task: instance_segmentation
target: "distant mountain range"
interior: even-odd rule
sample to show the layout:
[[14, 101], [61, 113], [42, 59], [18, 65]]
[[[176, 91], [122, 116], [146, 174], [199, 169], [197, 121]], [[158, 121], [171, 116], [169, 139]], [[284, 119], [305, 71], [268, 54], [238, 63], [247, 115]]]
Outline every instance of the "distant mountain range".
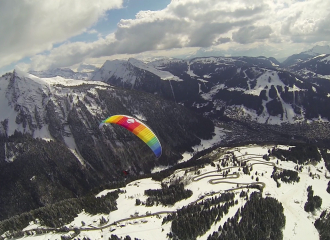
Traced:
[[[317, 47], [298, 56], [288, 58], [284, 63], [279, 63], [275, 58], [257, 57], [204, 57], [187, 60], [177, 59], [160, 59], [146, 63], [136, 59], [106, 61], [102, 67], [91, 72], [76, 72], [69, 69], [58, 69], [26, 73], [18, 70], [0, 76], [0, 182], [5, 184], [0, 184], [0, 220], [29, 210], [48, 205], [63, 199], [84, 195], [93, 188], [115, 181], [124, 179], [122, 169], [129, 169], [133, 176], [149, 172], [157, 165], [175, 165], [185, 151], [192, 151], [192, 147], [199, 144], [202, 139], [210, 139], [214, 134], [216, 126], [231, 129], [225, 131], [223, 141], [260, 141], [293, 140], [322, 144], [329, 143], [330, 129], [329, 125], [330, 113], [329, 54], [320, 50], [327, 51], [328, 47], [321, 48]], [[123, 114], [137, 117], [146, 122], [158, 136], [163, 147], [163, 155], [157, 161], [146, 145], [129, 132], [117, 126], [107, 126], [101, 130], [97, 127], [102, 120], [113, 114]], [[92, 68], [83, 65], [81, 69]]]
[[294, 64], [305, 61], [322, 54], [330, 54], [330, 47], [328, 46], [319, 46], [317, 45], [311, 49], [288, 57], [285, 61], [283, 61], [282, 65], [287, 67]]
[[237, 119], [247, 118], [262, 123], [276, 124], [285, 123], [295, 123], [303, 121], [329, 119], [330, 115], [326, 106], [329, 102], [330, 82], [329, 58], [330, 50], [329, 46], [315, 46], [310, 50], [290, 56], [282, 64], [274, 58], [258, 57], [204, 57], [187, 60], [175, 59], [160, 59], [146, 63], [136, 59], [106, 61], [101, 68], [88, 73], [82, 73], [58, 69], [45, 72], [30, 72], [40, 77], [59, 75], [66, 78], [78, 79], [87, 79], [105, 82], [113, 86], [143, 91], [158, 95], [168, 100], [172, 100], [185, 106], [209, 116], [224, 116]]
[[329, 70], [328, 63], [329, 56], [324, 54], [289, 66], [285, 68], [273, 58], [257, 57], [213, 57], [197, 58], [189, 60], [168, 59], [145, 63], [135, 59], [108, 61], [98, 70], [94, 72], [91, 79], [105, 82], [115, 86], [152, 93], [173, 101], [208, 116], [217, 118], [226, 117], [239, 120], [247, 119], [261, 123], [273, 124], [290, 123], [312, 120], [328, 120], [330, 116], [329, 108], [330, 100], [329, 96], [330, 88], [323, 83], [316, 83], [314, 76], [326, 79]]
[[79, 72], [75, 72], [72, 70], [68, 68], [55, 68], [57, 69], [53, 69], [46, 71], [30, 71], [29, 73], [36, 76], [43, 78], [50, 78], [59, 76], [64, 78], [80, 80], [87, 80], [91, 77], [92, 73], [90, 72], [82, 72], [84, 71]]

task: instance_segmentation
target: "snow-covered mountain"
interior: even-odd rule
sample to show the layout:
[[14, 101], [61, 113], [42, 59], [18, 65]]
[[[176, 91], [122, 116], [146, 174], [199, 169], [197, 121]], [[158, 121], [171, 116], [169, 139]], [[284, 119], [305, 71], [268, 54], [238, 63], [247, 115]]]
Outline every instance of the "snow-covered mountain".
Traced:
[[321, 78], [330, 80], [330, 54], [321, 54], [312, 58], [295, 64], [290, 67], [290, 70], [298, 74], [306, 79]]
[[168, 80], [183, 81], [179, 77], [175, 76], [169, 72], [158, 69], [153, 66], [133, 58], [126, 60], [118, 60], [106, 61], [100, 69], [96, 70], [90, 80], [102, 81], [107, 82], [116, 82], [116, 85], [123, 86], [129, 86], [134, 89], [134, 85], [138, 85], [146, 78], [146, 74], [151, 74], [156, 77], [162, 80]]
[[80, 71], [81, 72], [76, 72], [68, 68], [55, 68], [57, 69], [52, 69], [44, 71], [30, 71], [29, 73], [33, 75], [37, 76], [41, 78], [50, 78], [57, 77], [57, 76], [69, 79], [84, 80], [85, 80], [89, 79], [92, 74], [92, 70], [88, 71], [90, 72], [86, 72]]
[[[122, 170], [129, 169], [132, 175], [149, 172], [156, 165], [164, 165], [173, 164], [181, 158], [181, 154], [200, 142], [200, 138], [211, 138], [215, 127], [211, 121], [193, 113], [184, 108], [150, 94], [114, 88], [104, 82], [67, 79], [61, 77], [41, 78], [17, 70], [12, 73], [8, 73], [0, 77], [0, 180], [0, 219], [38, 207], [48, 205], [63, 199], [82, 195], [91, 189], [115, 180], [123, 179]], [[157, 135], [161, 142], [163, 149], [163, 154], [156, 162], [152, 151], [139, 139], [130, 132], [116, 125], [109, 125], [99, 130], [99, 123], [104, 119], [115, 114], [123, 114], [143, 118]], [[26, 204], [11, 204], [14, 202]]]
[[[278, 62], [272, 58], [259, 57], [255, 58], [249, 57], [206, 57], [189, 60], [165, 59], [145, 64], [133, 59], [127, 61], [107, 61], [100, 70], [96, 72], [92, 79], [106, 82], [116, 86], [153, 93], [174, 101], [210, 117], [222, 118], [223, 116], [239, 120], [246, 119], [262, 123], [272, 124], [293, 123], [309, 120], [319, 120], [326, 121], [330, 119], [329, 110], [324, 103], [330, 104], [328, 95], [330, 91], [281, 69]], [[325, 54], [322, 63], [327, 64]]]
[[303, 62], [319, 55], [326, 54], [330, 54], [330, 46], [327, 45], [323, 46], [316, 45], [316, 46], [306, 51], [302, 52], [298, 54], [293, 54], [295, 55], [290, 56], [284, 61], [282, 62], [282, 66], [286, 67], [290, 67], [290, 66], [298, 63]]

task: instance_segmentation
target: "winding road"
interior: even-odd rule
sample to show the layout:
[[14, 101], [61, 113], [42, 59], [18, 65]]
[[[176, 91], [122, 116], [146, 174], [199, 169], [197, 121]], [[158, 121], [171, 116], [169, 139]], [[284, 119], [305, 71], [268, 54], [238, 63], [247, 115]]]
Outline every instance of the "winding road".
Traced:
[[[224, 172], [230, 169], [238, 168], [241, 166], [230, 166], [232, 167], [223, 168], [220, 172], [217, 170], [206, 172], [193, 177], [192, 181], [196, 182], [206, 178], [211, 178], [207, 183], [214, 184], [218, 184], [222, 183], [239, 185], [238, 187], [225, 190], [224, 191], [231, 191], [246, 188], [252, 185], [258, 185], [262, 187], [263, 190], [266, 185], [264, 182], [251, 182], [247, 183], [245, 182], [227, 181], [233, 179], [237, 179], [240, 177], [240, 173], [237, 172], [229, 173], [225, 176], [222, 176]], [[109, 228], [123, 222], [138, 219], [151, 217], [164, 214], [170, 214], [176, 212], [176, 210], [171, 211], [161, 211], [144, 215], [137, 216], [124, 218], [102, 226], [98, 227], [82, 227], [78, 229], [81, 231], [91, 231], [104, 229]], [[250, 154], [246, 154], [238, 157], [240, 162], [245, 161], [245, 162], [254, 161], [247, 166], [251, 167], [254, 165], [261, 164], [271, 166], [276, 166], [276, 164], [272, 162], [266, 161], [259, 155]], [[52, 231], [61, 232], [64, 228], [39, 228], [22, 231], [24, 232], [28, 232], [40, 230], [45, 231]], [[207, 197], [223, 192], [223, 191], [219, 191], [211, 194], [206, 194], [202, 196], [198, 199], [190, 203], [189, 205], [194, 204], [202, 200]], [[191, 170], [191, 166], [190, 168], [186, 168], [175, 171], [175, 173], [182, 171]], [[67, 231], [73, 231], [77, 228], [66, 228]], [[242, 158], [248, 156], [250, 158]], [[220, 161], [216, 160], [214, 161]], [[219, 173], [222, 172], [222, 174]]]

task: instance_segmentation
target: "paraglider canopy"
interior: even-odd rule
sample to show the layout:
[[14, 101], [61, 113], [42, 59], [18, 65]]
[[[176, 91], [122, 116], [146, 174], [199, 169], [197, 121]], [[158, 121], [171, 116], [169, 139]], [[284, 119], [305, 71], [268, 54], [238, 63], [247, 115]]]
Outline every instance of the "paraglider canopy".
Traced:
[[130, 116], [122, 115], [114, 115], [104, 120], [99, 126], [100, 129], [104, 124], [108, 123], [112, 123], [117, 124], [127, 129], [132, 132], [142, 140], [149, 146], [156, 156], [158, 158], [160, 157], [162, 153], [162, 149], [159, 141], [157, 137], [151, 129], [143, 123], [137, 119]]

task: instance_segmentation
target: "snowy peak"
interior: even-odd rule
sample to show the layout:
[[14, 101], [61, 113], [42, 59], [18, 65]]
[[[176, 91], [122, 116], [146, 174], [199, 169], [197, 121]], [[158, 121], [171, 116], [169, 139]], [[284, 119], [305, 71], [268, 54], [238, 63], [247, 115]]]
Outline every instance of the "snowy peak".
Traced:
[[109, 82], [109, 79], [114, 79], [118, 80], [119, 79], [123, 81], [121, 82], [127, 82], [131, 84], [135, 84], [136, 77], [134, 73], [133, 66], [126, 61], [124, 60], [107, 60], [100, 69], [96, 70], [93, 74], [91, 78], [91, 80], [96, 81], [100, 81]]
[[183, 80], [176, 76], [175, 76], [169, 72], [158, 69], [155, 67], [133, 58], [131, 58], [127, 61], [131, 64], [136, 67], [144, 70], [154, 74], [159, 77], [163, 80], [168, 80], [181, 81]]
[[44, 105], [47, 101], [50, 91], [47, 82], [32, 75], [16, 70], [12, 74], [7, 74], [0, 78], [0, 109], [2, 113], [0, 117], [1, 122], [6, 122], [6, 135], [12, 135], [16, 129], [22, 132], [32, 132], [37, 129], [40, 129], [43, 121], [40, 115], [42, 115]]
[[132, 58], [126, 60], [107, 60], [99, 70], [96, 70], [90, 80], [98, 80], [110, 83], [111, 85], [114, 81], [117, 85], [119, 82], [122, 84], [128, 85], [133, 88], [135, 84], [140, 82], [141, 78], [147, 74], [151, 74], [163, 80], [167, 80], [182, 81], [179, 77], [175, 76], [169, 72], [158, 69], [151, 64], [147, 64], [139, 60]]

